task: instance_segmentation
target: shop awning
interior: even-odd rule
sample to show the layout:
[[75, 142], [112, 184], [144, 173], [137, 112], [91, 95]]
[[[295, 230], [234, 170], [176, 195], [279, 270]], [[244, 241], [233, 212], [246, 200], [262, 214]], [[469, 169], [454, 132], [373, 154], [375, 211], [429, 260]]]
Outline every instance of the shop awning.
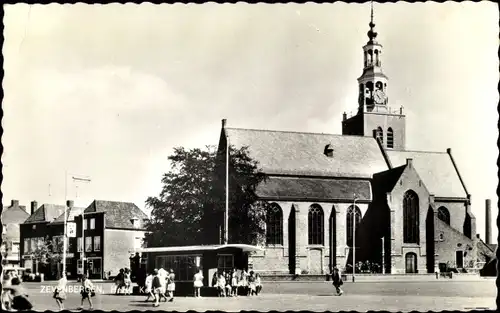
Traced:
[[133, 252], [149, 253], [154, 252], [173, 252], [206, 251], [211, 251], [231, 248], [235, 249], [239, 249], [244, 252], [263, 251], [264, 249], [260, 247], [251, 245], [241, 244], [227, 244], [225, 245], [209, 245], [187, 246], [160, 247], [143, 248], [139, 249]]

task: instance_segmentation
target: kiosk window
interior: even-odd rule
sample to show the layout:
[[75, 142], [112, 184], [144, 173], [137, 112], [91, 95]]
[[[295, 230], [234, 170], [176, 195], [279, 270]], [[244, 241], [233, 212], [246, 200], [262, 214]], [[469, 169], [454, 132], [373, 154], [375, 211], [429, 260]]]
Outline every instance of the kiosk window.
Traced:
[[218, 255], [218, 270], [221, 271], [227, 272], [233, 269], [234, 267], [234, 260], [233, 255]]
[[197, 272], [198, 268], [197, 263], [197, 257], [200, 261], [199, 264], [202, 265], [202, 257], [198, 255], [174, 255], [170, 256], [156, 256], [156, 265], [155, 267], [159, 269], [162, 268], [167, 271], [173, 270], [175, 277], [176, 281], [192, 281], [194, 276]]

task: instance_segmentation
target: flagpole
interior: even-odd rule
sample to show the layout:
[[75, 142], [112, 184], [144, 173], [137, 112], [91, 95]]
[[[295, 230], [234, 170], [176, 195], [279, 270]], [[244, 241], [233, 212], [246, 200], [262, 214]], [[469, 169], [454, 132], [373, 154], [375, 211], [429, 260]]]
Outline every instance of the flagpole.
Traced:
[[229, 197], [229, 139], [227, 135], [226, 136], [226, 184], [225, 215], [225, 219], [224, 224], [225, 222], [224, 233], [224, 244], [228, 244], [228, 225]]
[[68, 203], [67, 198], [67, 176], [68, 174], [66, 169], [65, 174], [65, 194], [64, 215], [64, 222], [63, 243], [63, 268], [62, 273], [64, 278], [66, 275], [66, 260], [67, 254], [66, 256], [67, 244], [67, 208]]

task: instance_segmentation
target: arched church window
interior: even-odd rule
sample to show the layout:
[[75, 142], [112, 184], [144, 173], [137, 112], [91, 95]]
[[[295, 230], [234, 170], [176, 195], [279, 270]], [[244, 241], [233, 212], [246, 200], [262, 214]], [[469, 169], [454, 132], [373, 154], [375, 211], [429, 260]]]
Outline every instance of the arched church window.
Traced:
[[375, 50], [375, 59], [374, 61], [377, 66], [379, 65], [379, 50]]
[[347, 224], [346, 230], [347, 246], [352, 247], [353, 241], [353, 237], [354, 225], [355, 225], [357, 229], [361, 219], [361, 212], [358, 206], [354, 206], [352, 205], [348, 208], [346, 216], [346, 226]]
[[387, 148], [393, 148], [394, 146], [394, 136], [393, 131], [391, 127], [389, 127], [387, 131]]
[[368, 92], [368, 96], [372, 96], [371, 95], [373, 91], [373, 82], [369, 81], [371, 82], [367, 82], [366, 85], [366, 89]]
[[466, 237], [471, 238], [471, 218], [469, 214], [467, 212], [466, 214], [463, 228], [464, 232], [463, 232]]
[[368, 65], [372, 65], [373, 61], [373, 52], [370, 48], [370, 50], [368, 50]]
[[273, 202], [266, 213], [266, 245], [283, 245], [283, 213], [281, 207], [277, 204]]
[[322, 208], [316, 204], [312, 204], [309, 210], [308, 217], [308, 243], [311, 245], [324, 245], [324, 216]]
[[450, 214], [447, 208], [443, 206], [442, 206], [438, 208], [438, 210], [437, 215], [439, 219], [449, 225], [450, 225]]
[[410, 190], [405, 193], [403, 201], [403, 243], [419, 243], [419, 202], [418, 195], [414, 191]]
[[376, 131], [376, 139], [381, 143], [383, 143], [383, 131], [381, 127], [378, 127]]
[[364, 67], [367, 67], [368, 63], [368, 58], [367, 60], [368, 55], [367, 57], [367, 53], [365, 50], [364, 55]]
[[408, 252], [410, 253], [406, 253], [405, 258], [405, 272], [408, 274], [413, 273], [417, 273], [417, 257], [416, 253], [412, 252]]

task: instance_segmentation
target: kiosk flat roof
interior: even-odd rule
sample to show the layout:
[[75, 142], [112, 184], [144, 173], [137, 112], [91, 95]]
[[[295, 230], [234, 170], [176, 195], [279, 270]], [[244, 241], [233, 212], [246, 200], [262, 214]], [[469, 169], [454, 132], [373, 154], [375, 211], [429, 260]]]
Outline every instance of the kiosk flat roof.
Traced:
[[224, 245], [209, 245], [187, 246], [158, 247], [144, 248], [138, 249], [134, 252], [140, 252], [144, 253], [153, 252], [175, 252], [196, 251], [208, 251], [219, 250], [223, 249], [230, 248], [240, 249], [245, 252], [258, 251], [263, 251], [264, 249], [260, 247], [251, 245], [241, 244], [228, 244]]

